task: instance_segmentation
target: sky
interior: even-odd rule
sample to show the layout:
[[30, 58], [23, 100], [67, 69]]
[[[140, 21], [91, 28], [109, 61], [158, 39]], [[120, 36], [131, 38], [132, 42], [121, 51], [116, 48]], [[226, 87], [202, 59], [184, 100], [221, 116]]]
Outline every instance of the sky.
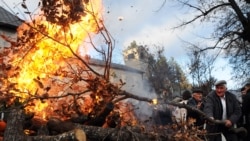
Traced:
[[[132, 41], [136, 41], [140, 45], [154, 45], [164, 47], [165, 52], [164, 53], [167, 58], [174, 57], [177, 62], [185, 69], [186, 65], [188, 61], [186, 51], [183, 44], [182, 40], [192, 42], [194, 43], [202, 39], [198, 37], [209, 33], [209, 30], [204, 30], [204, 26], [200, 25], [199, 23], [190, 25], [184, 28], [177, 29], [173, 30], [173, 27], [180, 23], [184, 19], [189, 19], [193, 16], [186, 10], [177, 5], [173, 0], [168, 0], [164, 4], [165, 0], [103, 0], [104, 10], [103, 14], [104, 24], [115, 40], [115, 49], [113, 57], [115, 58], [116, 63], [120, 63], [123, 64], [122, 51], [129, 46]], [[229, 87], [234, 88], [233, 80], [231, 82], [230, 69], [226, 61], [222, 59], [219, 59], [216, 64], [217, 67], [214, 70], [213, 75], [219, 80], [223, 79], [227, 81]], [[0, 0], [0, 5], [10, 11], [22, 13], [22, 9], [20, 4], [23, 0]], [[38, 0], [26, 0], [29, 10], [33, 11], [37, 8]], [[23, 15], [18, 14], [22, 19]]]

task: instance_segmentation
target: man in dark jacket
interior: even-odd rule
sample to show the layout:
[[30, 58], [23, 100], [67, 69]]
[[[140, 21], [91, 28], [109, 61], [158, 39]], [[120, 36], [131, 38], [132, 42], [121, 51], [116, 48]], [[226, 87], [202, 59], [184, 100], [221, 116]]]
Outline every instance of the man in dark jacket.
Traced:
[[[203, 102], [203, 91], [199, 89], [194, 89], [192, 93], [192, 98], [191, 98], [187, 101], [187, 105], [191, 106], [192, 107], [196, 108], [202, 111], [203, 107], [204, 107]], [[187, 113], [187, 120], [188, 118], [192, 118], [196, 119], [196, 121], [195, 125], [200, 127], [201, 129], [202, 127], [202, 126], [204, 123], [204, 121], [200, 114], [194, 111], [190, 110], [188, 110]]]
[[226, 81], [224, 80], [220, 80], [215, 83], [215, 91], [210, 92], [206, 97], [206, 101], [204, 105], [204, 113], [206, 113], [208, 117], [212, 118], [210, 119], [220, 120], [224, 121], [224, 124], [207, 124], [207, 130], [209, 134], [214, 133], [210, 136], [208, 136], [209, 140], [210, 141], [221, 141], [222, 139], [221, 133], [223, 134], [227, 141], [237, 141], [237, 135], [231, 132], [230, 133], [230, 128], [234, 128], [233, 126], [237, 123], [240, 118], [242, 113], [240, 105], [235, 96], [231, 93], [227, 91]]
[[247, 130], [248, 134], [246, 138], [243, 140], [250, 141], [250, 83], [248, 83], [244, 86], [244, 90], [242, 92], [242, 110], [243, 116], [245, 120], [245, 127]]

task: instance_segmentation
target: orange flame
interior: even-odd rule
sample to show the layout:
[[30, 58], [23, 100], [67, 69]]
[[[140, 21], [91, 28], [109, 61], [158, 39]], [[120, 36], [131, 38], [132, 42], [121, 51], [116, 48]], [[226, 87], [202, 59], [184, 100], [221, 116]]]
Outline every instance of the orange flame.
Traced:
[[[38, 31], [42, 29], [42, 32], [35, 32], [34, 38], [30, 39], [29, 44], [24, 46], [32, 47], [25, 55], [21, 54], [12, 61], [12, 65], [20, 68], [19, 75], [15, 77], [10, 78], [9, 81], [13, 83], [17, 83], [17, 87], [20, 92], [15, 92], [16, 96], [23, 98], [23, 101], [29, 98], [36, 95], [38, 90], [39, 85], [34, 80], [41, 79], [54, 76], [53, 75], [60, 67], [65, 65], [63, 60], [73, 56], [72, 51], [76, 54], [78, 49], [83, 43], [84, 39], [87, 39], [91, 33], [96, 33], [98, 30], [98, 24], [95, 20], [100, 19], [101, 15], [100, 15], [102, 8], [101, 4], [101, 0], [91, 0], [84, 8], [92, 12], [86, 12], [86, 15], [82, 16], [80, 22], [70, 24], [69, 27], [66, 28], [61, 25], [56, 25], [44, 20], [35, 22], [39, 22], [39, 26], [35, 26], [38, 24], [29, 24], [32, 26], [28, 26], [24, 24], [18, 28], [18, 34], [23, 36], [26, 30], [33, 30]], [[44, 102], [36, 102], [36, 108], [26, 109], [31, 112], [35, 112], [43, 117], [46, 117], [45, 112], [42, 110], [48, 107], [48, 103]]]

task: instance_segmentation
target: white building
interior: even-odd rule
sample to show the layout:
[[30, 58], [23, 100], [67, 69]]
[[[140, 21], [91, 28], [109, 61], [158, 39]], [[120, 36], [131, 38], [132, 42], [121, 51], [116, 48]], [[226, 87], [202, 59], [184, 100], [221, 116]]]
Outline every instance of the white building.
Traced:
[[[14, 15], [9, 12], [0, 6], [0, 35], [3, 35], [11, 39], [15, 40], [16, 38], [16, 30], [19, 25], [21, 25], [21, 21]], [[0, 45], [1, 49], [3, 47], [10, 47], [10, 46], [9, 42], [6, 42], [1, 36], [0, 41]]]

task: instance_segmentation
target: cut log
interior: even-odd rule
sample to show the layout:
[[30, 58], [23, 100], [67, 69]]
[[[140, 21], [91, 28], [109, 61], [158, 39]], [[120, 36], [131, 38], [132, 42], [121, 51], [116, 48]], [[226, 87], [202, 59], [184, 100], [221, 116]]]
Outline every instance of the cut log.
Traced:
[[67, 132], [54, 136], [26, 136], [24, 141], [87, 141], [85, 132], [81, 129], [74, 129], [74, 130]]
[[78, 125], [77, 127], [83, 129], [87, 136], [88, 141], [118, 141], [116, 140], [123, 141], [166, 141], [170, 140], [168, 135], [166, 135], [155, 133], [146, 133], [142, 132], [139, 128], [139, 132], [138, 133], [138, 128], [136, 129], [132, 127], [125, 127], [120, 129], [114, 128], [105, 128], [93, 126]]
[[47, 127], [49, 131], [50, 135], [55, 135], [70, 131], [74, 129], [75, 129], [75, 125], [71, 122], [67, 121], [63, 121], [57, 118], [50, 118], [47, 124]]

